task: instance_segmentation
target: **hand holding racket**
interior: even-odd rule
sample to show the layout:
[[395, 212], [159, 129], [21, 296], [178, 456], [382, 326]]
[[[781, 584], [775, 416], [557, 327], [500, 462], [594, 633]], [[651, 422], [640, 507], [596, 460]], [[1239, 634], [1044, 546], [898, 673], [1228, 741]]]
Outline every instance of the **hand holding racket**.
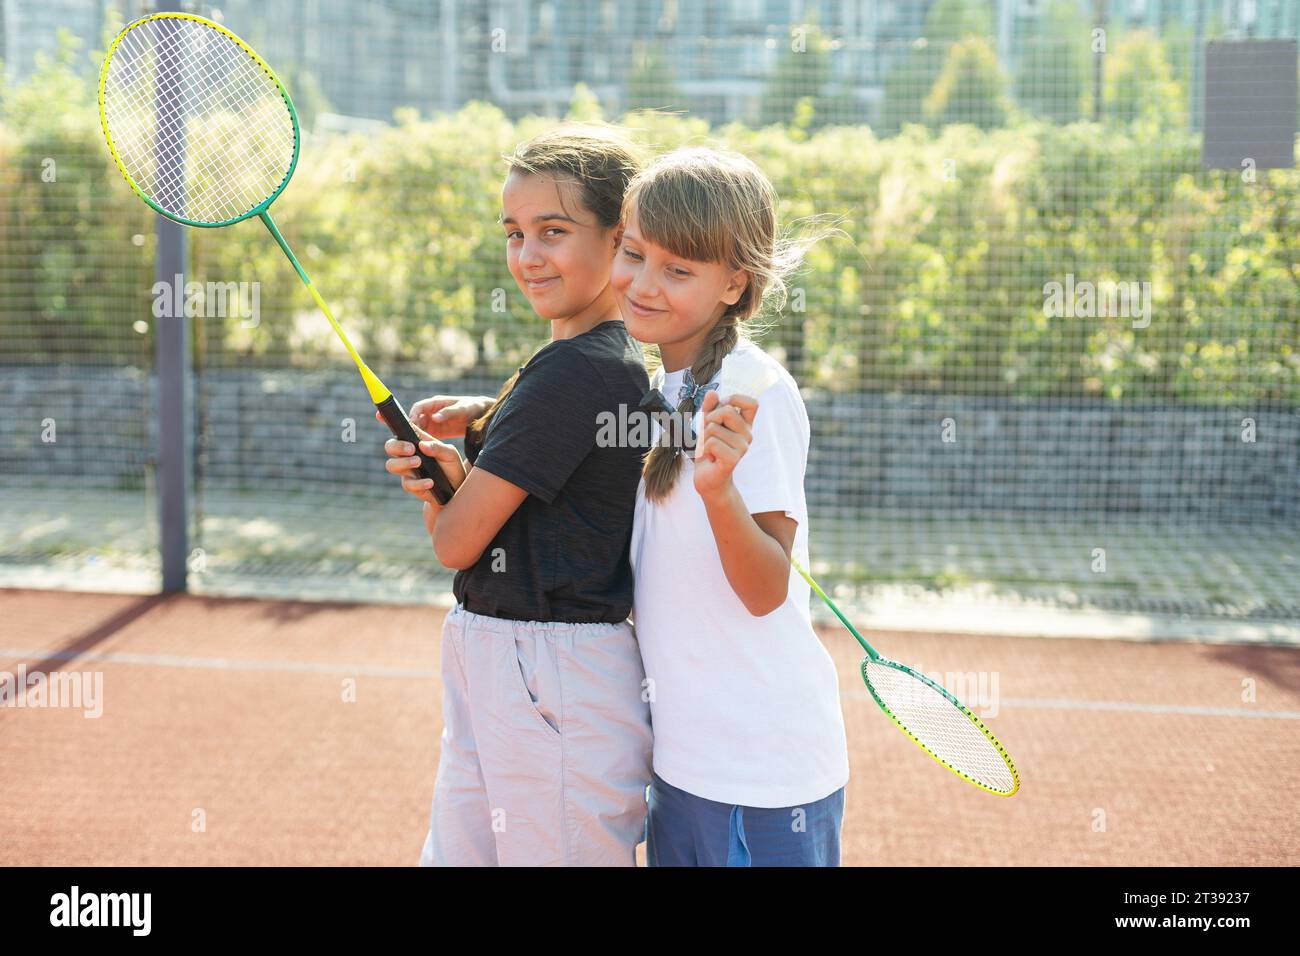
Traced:
[[[379, 415], [396, 437], [414, 446], [420, 440], [397, 399], [360, 358], [270, 216], [269, 207], [288, 184], [300, 153], [299, 123], [290, 97], [267, 63], [242, 40], [221, 25], [196, 15], [168, 12], [141, 17], [126, 26], [111, 44], [99, 78], [100, 121], [113, 159], [130, 186], [156, 212], [182, 224], [200, 227], [228, 226], [257, 215], [282, 250], [356, 364]], [[428, 480], [439, 503], [449, 501], [454, 489], [435, 459], [418, 450], [420, 475]]]
[[434, 396], [417, 402], [410, 408], [410, 420], [415, 427], [440, 440], [463, 438], [469, 425], [486, 413], [494, 401], [493, 397], [483, 396], [474, 397], [464, 396]]
[[413, 443], [396, 438], [390, 439], [383, 446], [389, 456], [385, 462], [385, 468], [391, 474], [401, 476], [402, 489], [422, 500], [440, 508], [445, 502], [436, 499], [432, 482], [421, 471], [422, 462], [430, 458], [437, 460], [442, 472], [446, 474], [453, 489], [458, 488], [466, 476], [464, 464], [459, 452], [455, 447], [438, 440], [417, 427], [415, 431], [420, 440], [419, 456]]
[[[791, 564], [857, 640], [868, 654], [861, 662], [861, 676], [877, 704], [907, 736], [938, 763], [975, 786], [997, 795], [1010, 796], [1017, 792], [1021, 781], [1010, 757], [995, 736], [964, 704], [935, 681], [910, 667], [882, 657], [872, 648], [792, 554]], [[718, 392], [726, 396], [739, 392], [746, 396], [760, 396], [777, 378], [770, 364], [733, 351], [723, 362]], [[703, 408], [715, 407], [710, 405], [707, 397]]]
[[999, 741], [969, 709], [938, 683], [910, 667], [882, 657], [871, 647], [792, 555], [793, 566], [830, 608], [868, 653], [861, 663], [862, 678], [877, 704], [909, 738], [941, 765], [972, 784], [996, 795], [1011, 796], [1019, 789], [1020, 780], [1013, 762]]

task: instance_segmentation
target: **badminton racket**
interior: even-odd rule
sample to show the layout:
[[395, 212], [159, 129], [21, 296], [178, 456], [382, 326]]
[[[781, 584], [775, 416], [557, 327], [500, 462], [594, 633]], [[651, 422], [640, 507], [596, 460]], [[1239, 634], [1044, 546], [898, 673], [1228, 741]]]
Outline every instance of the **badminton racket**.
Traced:
[[283, 252], [353, 360], [381, 417], [396, 437], [413, 445], [421, 461], [417, 474], [433, 481], [433, 492], [441, 504], [451, 499], [453, 487], [435, 458], [421, 451], [419, 438], [398, 400], [359, 356], [270, 215], [270, 206], [286, 187], [297, 163], [300, 145], [299, 124], [290, 96], [267, 63], [243, 40], [219, 24], [192, 14], [169, 12], [145, 16], [128, 24], [114, 39], [102, 67], [98, 91], [101, 124], [113, 160], [131, 188], [157, 213], [187, 226], [225, 227], [257, 215]]
[[[792, 554], [791, 564], [858, 641], [868, 655], [861, 662], [861, 675], [876, 703], [907, 736], [938, 763], [975, 786], [1001, 796], [1012, 796], [1019, 788], [1019, 777], [1013, 762], [999, 741], [969, 708], [934, 680], [906, 665], [884, 658], [869, 644]], [[718, 391], [720, 398], [740, 394], [757, 398], [779, 378], [774, 365], [753, 352], [732, 351], [722, 362]], [[656, 391], [650, 405], [667, 405]]]
[[1020, 787], [1019, 775], [1010, 756], [1000, 742], [974, 713], [939, 683], [908, 666], [880, 656], [793, 556], [791, 560], [796, 570], [837, 616], [868, 654], [861, 662], [861, 676], [876, 703], [907, 736], [938, 763], [975, 786], [1000, 796], [1012, 796]]

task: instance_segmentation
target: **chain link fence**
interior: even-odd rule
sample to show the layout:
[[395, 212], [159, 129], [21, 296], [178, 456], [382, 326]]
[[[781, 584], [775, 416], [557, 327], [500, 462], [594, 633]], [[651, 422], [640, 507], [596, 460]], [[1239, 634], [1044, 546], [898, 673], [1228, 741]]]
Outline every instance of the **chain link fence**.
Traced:
[[[406, 405], [433, 393], [489, 394], [548, 337], [507, 271], [499, 217], [503, 152], [563, 117], [619, 123], [652, 154], [686, 143], [711, 143], [749, 154], [777, 185], [785, 223], [821, 213], [838, 216], [850, 238], [821, 243], [762, 342], [801, 382], [813, 429], [808, 475], [814, 574], [859, 608], [960, 597], [992, 611], [1021, 603], [1294, 624], [1300, 617], [1300, 175], [1295, 168], [1297, 6], [1294, 2], [902, 0], [890, 3], [638, 2], [228, 2], [187, 6], [239, 33], [277, 69], [302, 113], [304, 149], [292, 183], [276, 204], [277, 221], [363, 355]], [[154, 217], [118, 177], [101, 140], [95, 102], [96, 72], [109, 38], [147, 3], [0, 2], [0, 376], [0, 584], [158, 589], [156, 328], [163, 322], [189, 322], [189, 585], [197, 591], [379, 600], [435, 600], [449, 590], [412, 502], [382, 470], [384, 430], [339, 345], [260, 223], [189, 232], [189, 271], [159, 282]], [[1204, 161], [1208, 140], [1244, 144], [1229, 169]]]

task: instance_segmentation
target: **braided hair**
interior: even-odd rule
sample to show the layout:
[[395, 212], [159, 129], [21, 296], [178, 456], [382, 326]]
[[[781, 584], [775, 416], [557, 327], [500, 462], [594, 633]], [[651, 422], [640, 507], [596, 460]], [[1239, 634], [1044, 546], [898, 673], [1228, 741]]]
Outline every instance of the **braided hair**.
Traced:
[[[706, 385], [720, 369], [723, 360], [742, 339], [753, 339], [754, 318], [768, 300], [778, 310], [784, 306], [787, 294], [786, 279], [798, 268], [808, 247], [828, 232], [809, 233], [796, 238], [777, 238], [778, 197], [769, 179], [750, 159], [736, 152], [705, 147], [686, 147], [662, 155], [634, 178], [624, 199], [624, 221], [629, 211], [635, 210], [638, 228], [646, 240], [689, 260], [726, 264], [730, 270], [743, 269], [748, 281], [737, 301], [724, 309], [690, 368], [693, 380]], [[668, 497], [679, 475], [695, 407], [691, 398], [682, 398], [676, 413], [687, 427], [666, 430], [644, 458], [643, 469], [647, 498], [655, 502]], [[653, 366], [657, 350], [649, 350], [648, 361]]]
[[[647, 497], [656, 501], [666, 498], [676, 481], [681, 469], [687, 430], [691, 428], [694, 414], [694, 399], [686, 395], [677, 407], [677, 417], [684, 424], [682, 429], [665, 429], [661, 435], [660, 440], [646, 455], [643, 468]], [[723, 360], [737, 344], [740, 338], [739, 320], [733, 315], [724, 315], [715, 325], [690, 370], [692, 378], [698, 383], [708, 383], [719, 370]]]

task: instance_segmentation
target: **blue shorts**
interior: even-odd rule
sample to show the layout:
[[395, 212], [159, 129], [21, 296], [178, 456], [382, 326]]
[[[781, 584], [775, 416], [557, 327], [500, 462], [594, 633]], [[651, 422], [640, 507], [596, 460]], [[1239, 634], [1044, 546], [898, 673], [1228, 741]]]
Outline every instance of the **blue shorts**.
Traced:
[[668, 783], [654, 773], [648, 792], [648, 818], [646, 828], [647, 866], [840, 866], [840, 836], [844, 806], [844, 787], [814, 803], [786, 808], [761, 808], [725, 804], [697, 797]]

